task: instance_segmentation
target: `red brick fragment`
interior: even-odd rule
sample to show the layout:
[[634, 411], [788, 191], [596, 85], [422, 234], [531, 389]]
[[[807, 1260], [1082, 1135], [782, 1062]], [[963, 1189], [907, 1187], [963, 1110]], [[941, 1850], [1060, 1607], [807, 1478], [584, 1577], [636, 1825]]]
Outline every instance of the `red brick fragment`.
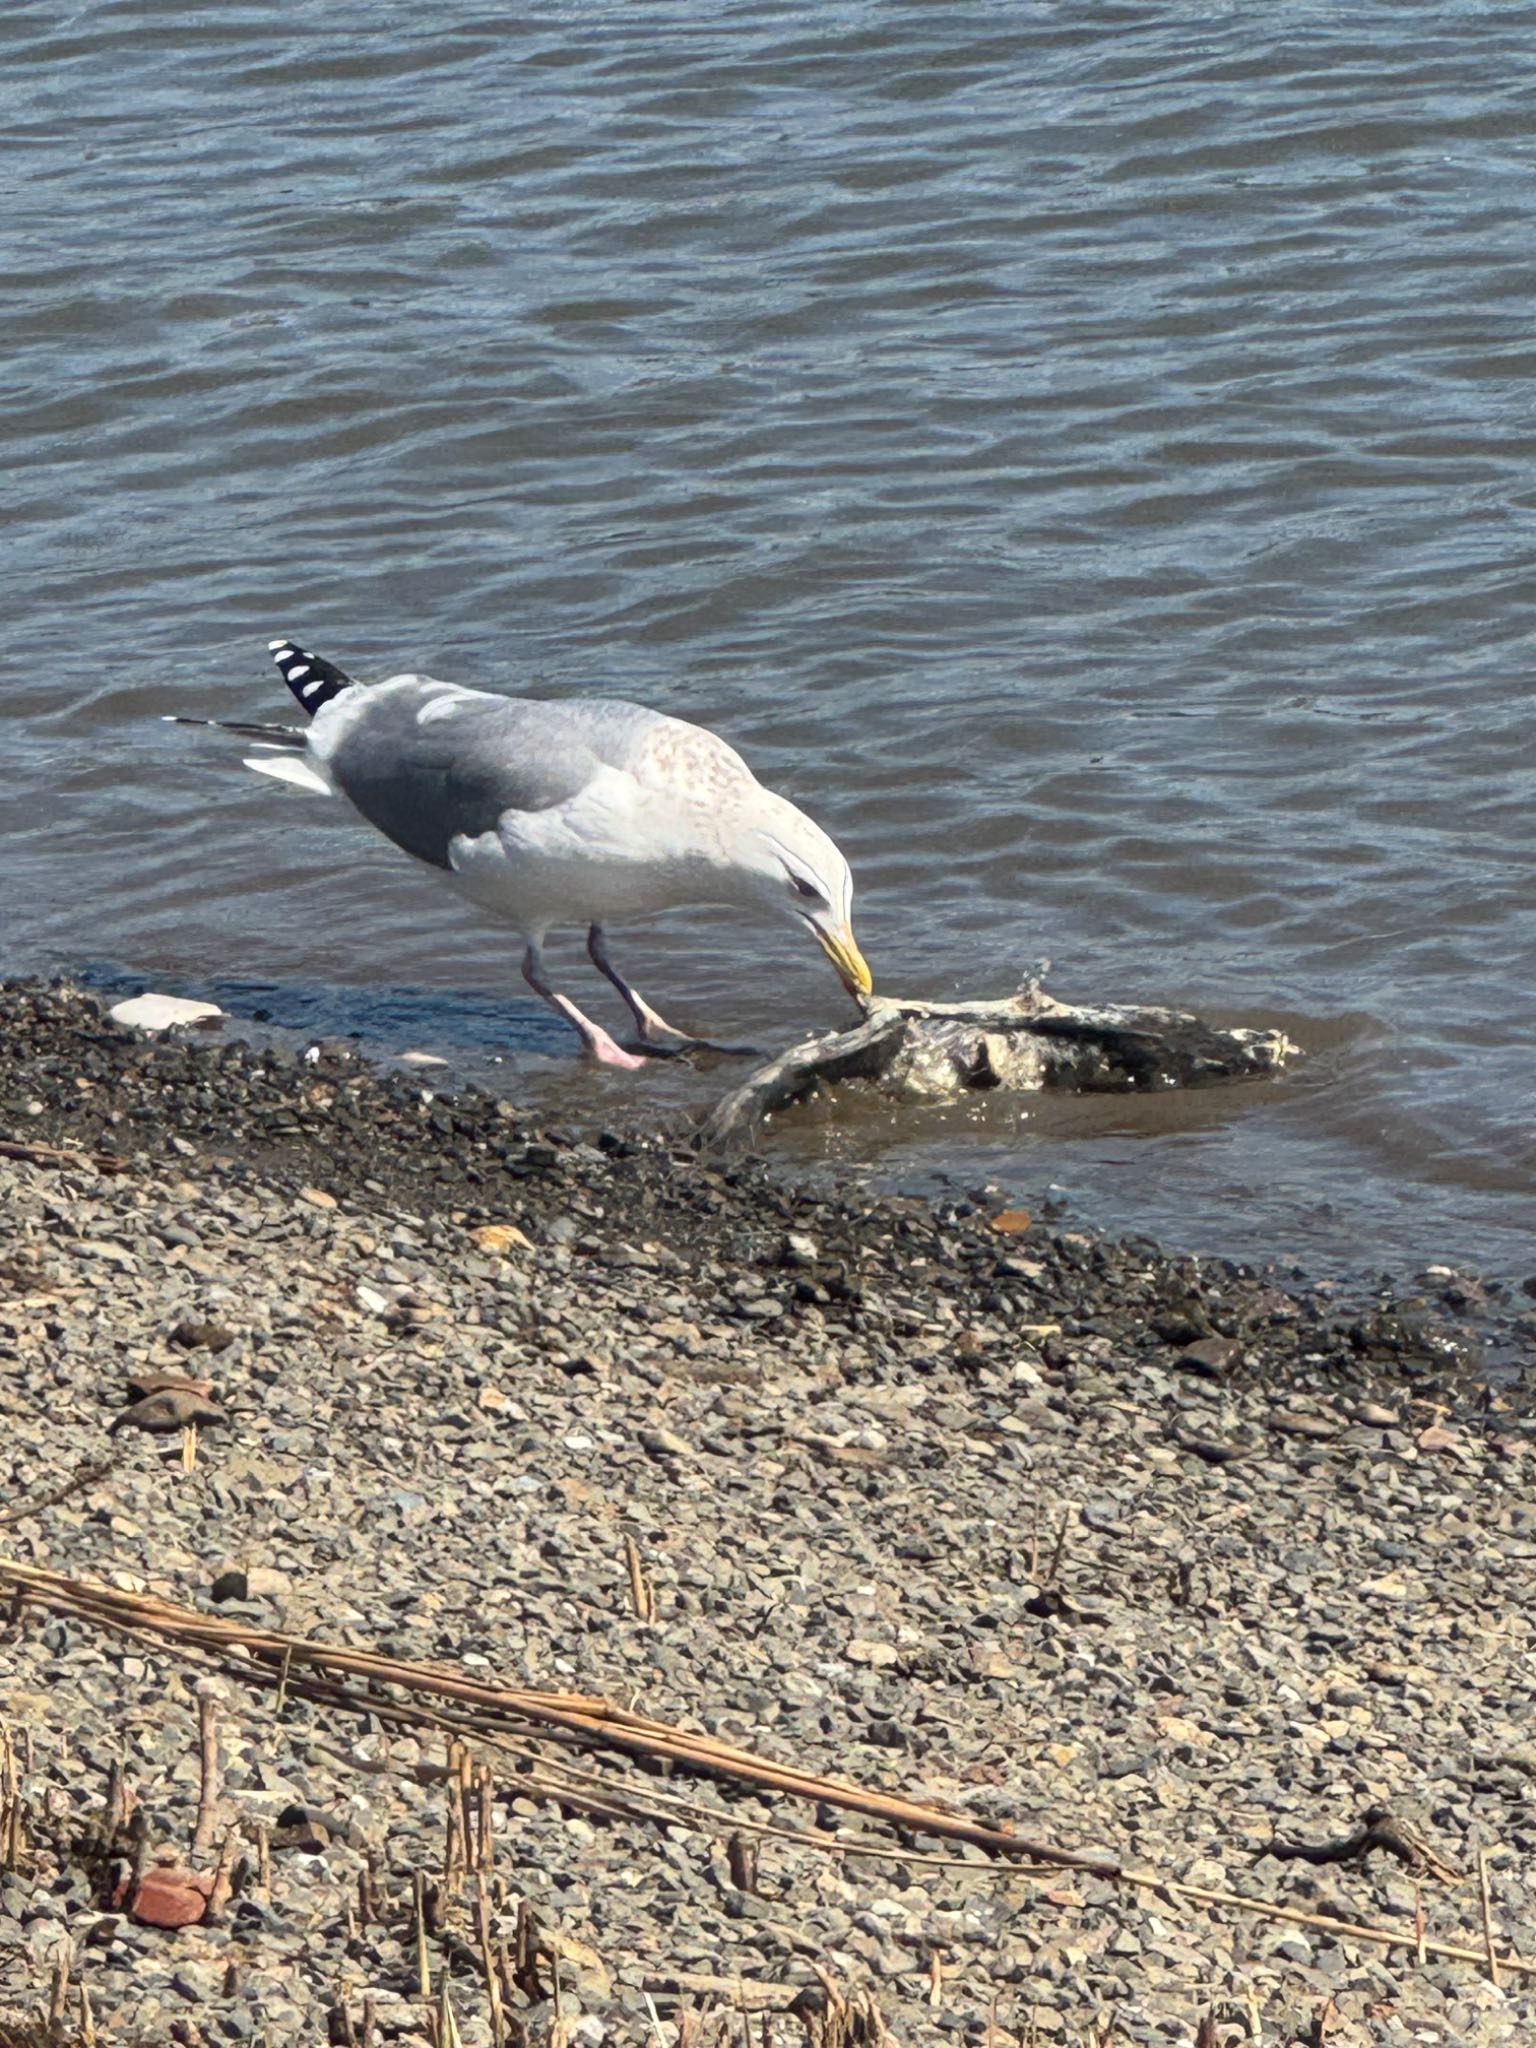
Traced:
[[197, 1923], [205, 1916], [213, 1873], [196, 1873], [183, 1868], [158, 1866], [147, 1869], [136, 1888], [129, 1909], [132, 1917], [143, 1924], [171, 1929]]

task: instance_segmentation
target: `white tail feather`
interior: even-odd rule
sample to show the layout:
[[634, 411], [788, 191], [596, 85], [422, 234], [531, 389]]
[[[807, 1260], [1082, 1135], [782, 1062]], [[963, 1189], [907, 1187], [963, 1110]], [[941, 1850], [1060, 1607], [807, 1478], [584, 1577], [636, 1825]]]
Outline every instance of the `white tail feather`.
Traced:
[[254, 772], [285, 782], [315, 793], [330, 795], [334, 793], [331, 786], [305, 758], [292, 752], [274, 752], [269, 755], [252, 755], [244, 757], [243, 765]]

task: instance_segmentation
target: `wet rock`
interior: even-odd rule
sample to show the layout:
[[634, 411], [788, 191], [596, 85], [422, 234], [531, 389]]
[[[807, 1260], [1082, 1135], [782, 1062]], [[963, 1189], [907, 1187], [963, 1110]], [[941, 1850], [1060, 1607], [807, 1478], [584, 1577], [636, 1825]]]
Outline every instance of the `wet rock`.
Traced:
[[168, 1434], [189, 1426], [215, 1426], [227, 1424], [229, 1418], [223, 1410], [199, 1394], [184, 1389], [170, 1388], [149, 1395], [120, 1412], [109, 1426], [109, 1435], [129, 1426], [153, 1434]]
[[[1204, 1336], [1186, 1344], [1179, 1354], [1178, 1363], [1183, 1368], [1207, 1378], [1219, 1380], [1227, 1377], [1242, 1357], [1244, 1347], [1235, 1340], [1218, 1336]], [[1163, 1328], [1159, 1334], [1167, 1334]]]
[[171, 1341], [185, 1350], [204, 1349], [217, 1353], [227, 1349], [235, 1340], [235, 1332], [221, 1322], [191, 1317], [184, 1318], [175, 1325], [170, 1334]]

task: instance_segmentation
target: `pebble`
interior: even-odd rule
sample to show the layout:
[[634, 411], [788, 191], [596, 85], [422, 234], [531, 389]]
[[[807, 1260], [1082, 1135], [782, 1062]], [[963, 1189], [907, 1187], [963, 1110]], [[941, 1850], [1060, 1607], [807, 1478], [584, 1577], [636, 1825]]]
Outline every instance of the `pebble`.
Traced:
[[172, 1386], [150, 1394], [121, 1411], [110, 1424], [110, 1435], [127, 1426], [155, 1434], [171, 1433], [191, 1425], [210, 1426], [228, 1424], [229, 1418], [225, 1412], [198, 1392], [184, 1386]]

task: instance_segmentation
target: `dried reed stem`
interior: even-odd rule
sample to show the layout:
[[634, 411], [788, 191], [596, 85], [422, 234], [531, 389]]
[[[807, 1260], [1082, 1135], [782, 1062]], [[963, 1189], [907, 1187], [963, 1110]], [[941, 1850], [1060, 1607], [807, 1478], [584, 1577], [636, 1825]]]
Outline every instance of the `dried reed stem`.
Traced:
[[632, 1610], [636, 1618], [645, 1623], [654, 1623], [657, 1618], [657, 1603], [654, 1584], [644, 1568], [640, 1550], [633, 1536], [626, 1532], [624, 1536], [624, 1547], [630, 1587]]
[[494, 1839], [493, 1828], [495, 1789], [493, 1773], [488, 1765], [482, 1764], [477, 1768], [478, 1825], [477, 1869], [485, 1873], [494, 1867]]
[[[1117, 1877], [1122, 1869], [1117, 1858], [1047, 1844], [916, 1801], [872, 1791], [775, 1762], [734, 1745], [626, 1711], [600, 1698], [486, 1684], [448, 1669], [257, 1629], [140, 1595], [95, 1586], [10, 1560], [0, 1560], [0, 1581], [19, 1582], [66, 1611], [108, 1627], [133, 1630], [213, 1654], [243, 1651], [238, 1674], [249, 1679], [275, 1668], [282, 1672], [281, 1696], [292, 1666], [349, 1674], [485, 1709], [519, 1724], [560, 1731], [597, 1746], [647, 1758], [665, 1758], [702, 1773], [753, 1784], [790, 1797], [836, 1805], [898, 1826], [970, 1842], [994, 1853]], [[367, 1711], [377, 1714], [378, 1704], [370, 1695]]]
[[486, 1879], [483, 1870], [477, 1877], [475, 1904], [476, 1928], [488, 1994], [493, 2048], [504, 2048], [505, 2028], [501, 1983], [492, 1936], [490, 1900]]
[[425, 1908], [425, 1887], [423, 1874], [419, 1869], [414, 1871], [412, 1876], [418, 1984], [419, 1992], [423, 1999], [431, 1999], [431, 1983]]
[[[1261, 1917], [1313, 1928], [1351, 1940], [1365, 1941], [1386, 1947], [1418, 1948], [1420, 1941], [1419, 1933], [1378, 1927], [1303, 1910], [1216, 1889], [1194, 1885], [1147, 1871], [1123, 1870], [1120, 1881], [1139, 1888], [1155, 1889], [1203, 1903], [1217, 1904], [1249, 1912]], [[1422, 1940], [1423, 1954], [1484, 1965], [1489, 1961], [1487, 1950], [1428, 1938]], [[1536, 1977], [1536, 1959], [1511, 1952], [1496, 1957], [1499, 1968]]]
[[15, 1745], [8, 1726], [0, 1723], [0, 1852], [5, 1868], [15, 1871], [20, 1868], [25, 1844], [23, 1822], [23, 1777]]
[[67, 2006], [71, 1971], [71, 1949], [66, 1941], [56, 1952], [52, 1963], [47, 2021], [48, 2036], [50, 2040], [56, 2039], [62, 2027]]
[[193, 1859], [205, 1856], [212, 1844], [217, 1823], [217, 1809], [222, 1790], [217, 1727], [218, 1701], [213, 1689], [214, 1681], [204, 1681], [198, 1688], [199, 1740], [199, 1801], [191, 1848]]
[[217, 1924], [228, 1906], [233, 1890], [235, 1866], [238, 1852], [239, 1832], [237, 1827], [232, 1826], [225, 1831], [214, 1873], [204, 1918], [210, 1923]]
[[342, 2048], [358, 2048], [357, 2035], [351, 2017], [345, 1989], [338, 1983], [332, 2010], [332, 2040], [336, 2040], [336, 2032], [339, 2026]]
[[1500, 1968], [1493, 1927], [1486, 1850], [1480, 1847], [1478, 1851], [1478, 1867], [1482, 1920], [1487, 1964], [1490, 1981], [1496, 1989], [1500, 1987]]

